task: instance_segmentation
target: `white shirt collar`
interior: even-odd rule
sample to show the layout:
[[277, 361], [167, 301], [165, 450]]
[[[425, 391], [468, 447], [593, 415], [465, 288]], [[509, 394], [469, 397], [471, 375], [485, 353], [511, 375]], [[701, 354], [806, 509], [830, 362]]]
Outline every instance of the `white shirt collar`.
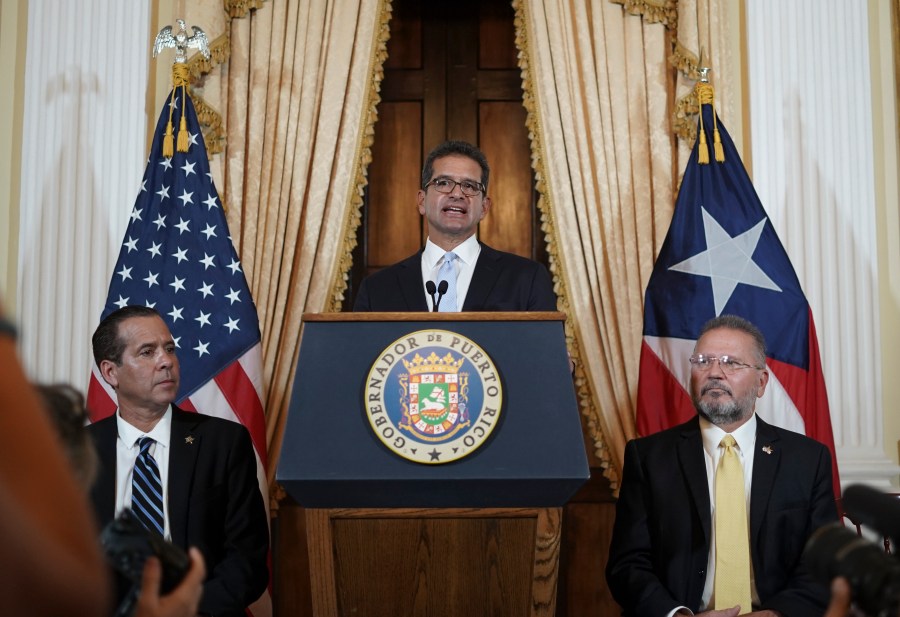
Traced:
[[[481, 246], [477, 239], [476, 234], [473, 234], [459, 245], [454, 248], [453, 251], [464, 265], [473, 265], [480, 253]], [[446, 251], [435, 244], [428, 238], [426, 241], [422, 257], [423, 266], [430, 270], [434, 269], [438, 263], [448, 251]]]
[[138, 439], [145, 435], [151, 437], [158, 444], [168, 448], [170, 441], [172, 417], [172, 405], [170, 404], [167, 410], [151, 431], [146, 433], [135, 427], [122, 418], [118, 409], [116, 415], [118, 436], [128, 449], [134, 447]]
[[[719, 445], [722, 439], [727, 433], [719, 427], [713, 424], [703, 416], [699, 416], [700, 428], [703, 441], [703, 446], [709, 455], [713, 457], [713, 460], [717, 460]], [[752, 416], [746, 422], [731, 433], [738, 445], [738, 449], [743, 453], [750, 453], [755, 444], [757, 421], [755, 411]]]

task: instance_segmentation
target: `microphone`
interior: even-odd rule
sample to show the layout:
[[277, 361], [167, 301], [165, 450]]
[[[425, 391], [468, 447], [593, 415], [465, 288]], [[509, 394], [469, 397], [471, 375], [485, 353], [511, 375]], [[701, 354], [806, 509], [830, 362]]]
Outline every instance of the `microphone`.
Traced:
[[433, 311], [438, 311], [440, 302], [442, 298], [446, 292], [449, 286], [447, 280], [443, 280], [438, 283], [437, 289], [437, 299], [435, 303], [434, 301]]
[[433, 307], [431, 312], [437, 311], [437, 303], [435, 300], [436, 286], [434, 282], [428, 279], [425, 284], [426, 293], [427, 292], [431, 298]]

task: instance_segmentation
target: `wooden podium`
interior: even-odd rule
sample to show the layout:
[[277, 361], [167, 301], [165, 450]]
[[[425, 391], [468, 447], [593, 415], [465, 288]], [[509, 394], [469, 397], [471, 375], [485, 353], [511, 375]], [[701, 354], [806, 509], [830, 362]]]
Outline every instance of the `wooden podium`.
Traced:
[[[277, 479], [291, 498], [304, 507], [312, 610], [317, 617], [357, 616], [366, 617], [484, 615], [518, 617], [554, 616], [563, 505], [589, 477], [575, 395], [566, 355], [562, 313], [338, 313], [305, 315], [297, 371]], [[378, 355], [403, 336], [424, 331], [458, 334], [478, 344], [499, 371], [504, 395], [500, 421], [484, 444], [466, 457], [443, 464], [425, 464], [403, 458], [377, 439], [366, 413], [366, 378]]]

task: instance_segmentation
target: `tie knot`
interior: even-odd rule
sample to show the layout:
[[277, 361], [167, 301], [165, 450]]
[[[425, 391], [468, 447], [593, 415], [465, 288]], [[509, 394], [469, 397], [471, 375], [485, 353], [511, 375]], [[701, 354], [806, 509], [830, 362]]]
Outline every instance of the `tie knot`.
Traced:
[[451, 263], [457, 259], [458, 259], [458, 255], [457, 255], [453, 252], [446, 252], [443, 258], [444, 259], [444, 263]]
[[732, 435], [726, 434], [722, 439], [719, 445], [721, 447], [728, 448], [732, 448], [737, 445], [736, 441]]
[[137, 444], [140, 449], [140, 454], [145, 454], [154, 443], [156, 443], [154, 439], [147, 436], [144, 436], [138, 439]]

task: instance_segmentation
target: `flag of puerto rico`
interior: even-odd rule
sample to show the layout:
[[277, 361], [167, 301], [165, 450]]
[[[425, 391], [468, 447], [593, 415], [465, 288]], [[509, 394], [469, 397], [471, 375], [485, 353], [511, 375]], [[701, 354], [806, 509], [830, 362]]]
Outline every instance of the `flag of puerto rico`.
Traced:
[[[646, 292], [637, 404], [637, 431], [644, 436], [684, 422], [696, 414], [689, 395], [690, 357], [700, 328], [707, 320], [722, 314], [736, 314], [756, 324], [764, 334], [768, 347], [767, 365], [771, 377], [765, 394], [757, 403], [756, 412], [767, 422], [810, 436], [828, 446], [832, 454], [835, 491], [839, 495], [839, 480], [829, 408], [812, 313], [788, 256], [757, 195], [734, 146], [721, 121], [716, 119], [725, 157], [721, 163], [710, 154], [708, 163], [698, 163], [699, 139], [691, 154], [677, 199], [673, 219], [650, 278]], [[710, 149], [713, 142], [714, 108], [703, 104], [703, 124]]]

